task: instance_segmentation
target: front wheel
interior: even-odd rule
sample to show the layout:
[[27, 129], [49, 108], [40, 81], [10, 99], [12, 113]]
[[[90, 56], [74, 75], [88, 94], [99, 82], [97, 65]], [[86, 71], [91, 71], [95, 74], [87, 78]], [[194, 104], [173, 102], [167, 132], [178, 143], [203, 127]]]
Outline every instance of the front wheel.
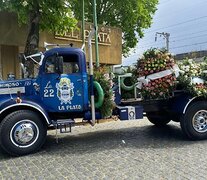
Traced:
[[147, 113], [147, 117], [149, 121], [153, 124], [157, 126], [164, 126], [168, 124], [171, 120], [168, 118], [166, 114], [156, 113]]
[[34, 112], [29, 110], [18, 110], [6, 116], [3, 120], [0, 125], [0, 141], [2, 149], [3, 149], [8, 153], [15, 156], [28, 154], [36, 151], [41, 148], [46, 138], [47, 130], [46, 126], [37, 113]]
[[200, 101], [193, 104], [188, 108], [186, 112], [181, 119], [180, 122], [182, 130], [187, 137], [193, 140], [198, 140], [207, 139], [207, 103]]

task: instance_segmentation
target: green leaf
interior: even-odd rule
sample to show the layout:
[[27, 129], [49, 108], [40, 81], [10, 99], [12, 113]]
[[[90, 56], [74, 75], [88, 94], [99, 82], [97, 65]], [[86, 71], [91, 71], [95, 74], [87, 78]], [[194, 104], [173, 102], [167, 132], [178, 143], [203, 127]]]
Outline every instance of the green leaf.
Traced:
[[[97, 18], [98, 24], [103, 24], [105, 25], [118, 27], [122, 29], [123, 35], [123, 56], [127, 56], [130, 49], [135, 47], [138, 42], [138, 39], [144, 36], [143, 30], [150, 27], [152, 20], [153, 15], [156, 10], [156, 5], [158, 4], [158, 0], [123, 0], [125, 1], [117, 0], [96, 0], [97, 4]], [[82, 0], [71, 0], [71, 6], [76, 18], [80, 20], [82, 19]], [[93, 5], [91, 0], [85, 0], [85, 13], [86, 21], [93, 22]]]

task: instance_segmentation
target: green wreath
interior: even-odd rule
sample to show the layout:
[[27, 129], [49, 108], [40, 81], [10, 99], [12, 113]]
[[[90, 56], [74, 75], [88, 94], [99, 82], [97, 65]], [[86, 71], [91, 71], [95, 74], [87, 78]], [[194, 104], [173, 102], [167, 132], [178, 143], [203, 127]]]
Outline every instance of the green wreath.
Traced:
[[94, 81], [93, 84], [95, 89], [96, 89], [98, 96], [98, 97], [94, 99], [96, 99], [95, 104], [95, 108], [99, 108], [103, 105], [104, 99], [104, 93], [102, 88], [100, 84], [96, 81]]

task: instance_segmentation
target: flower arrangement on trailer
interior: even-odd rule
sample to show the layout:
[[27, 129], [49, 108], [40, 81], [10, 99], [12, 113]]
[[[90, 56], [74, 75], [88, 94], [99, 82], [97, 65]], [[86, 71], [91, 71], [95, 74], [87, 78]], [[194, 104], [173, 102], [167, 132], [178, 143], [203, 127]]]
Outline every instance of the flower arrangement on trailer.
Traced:
[[171, 54], [166, 51], [167, 50], [149, 49], [151, 50], [148, 50], [144, 53], [142, 58], [137, 61], [136, 69], [134, 72], [135, 77], [138, 79], [138, 87], [140, 90], [143, 99], [166, 99], [171, 97], [172, 95], [173, 90], [175, 90], [177, 81], [176, 82], [176, 78], [178, 75], [178, 68]]
[[200, 96], [207, 97], [207, 85], [206, 81], [207, 77], [207, 70], [206, 72], [207, 66], [207, 62], [205, 59], [203, 62], [199, 63], [194, 60], [190, 59], [186, 59], [179, 63], [178, 63], [180, 70], [180, 75], [178, 78], [180, 88], [184, 90], [194, 96]]
[[138, 79], [138, 87], [143, 98], [144, 99], [167, 99], [172, 97], [173, 91], [178, 88], [181, 90], [185, 91], [194, 96], [200, 96], [207, 97], [207, 85], [206, 81], [207, 77], [207, 60], [202, 61], [204, 62], [198, 63], [191, 59], [186, 59], [176, 64], [175, 60], [174, 60], [172, 55], [164, 50], [150, 49], [145, 52], [142, 57], [137, 62], [136, 68], [134, 72], [135, 77]]

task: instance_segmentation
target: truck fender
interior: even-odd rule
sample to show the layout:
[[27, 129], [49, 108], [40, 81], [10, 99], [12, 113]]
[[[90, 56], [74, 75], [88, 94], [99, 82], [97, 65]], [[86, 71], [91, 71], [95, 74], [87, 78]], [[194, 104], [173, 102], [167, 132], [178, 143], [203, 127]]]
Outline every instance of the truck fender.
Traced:
[[183, 110], [183, 113], [184, 115], [188, 107], [191, 103], [192, 102], [196, 99], [198, 99], [198, 97], [194, 97], [190, 99], [189, 100], [185, 106]]
[[44, 118], [47, 124], [50, 125], [51, 123], [51, 122], [50, 118], [48, 114], [44, 109], [43, 107], [36, 103], [35, 102], [27, 101], [24, 100], [22, 103], [14, 103], [16, 102], [10, 103], [8, 106], [8, 102], [4, 103], [5, 104], [0, 107], [2, 107], [0, 112], [0, 116], [1, 115], [6, 111], [13, 108], [18, 107], [16, 108], [24, 107], [28, 107], [35, 110], [41, 114]]

